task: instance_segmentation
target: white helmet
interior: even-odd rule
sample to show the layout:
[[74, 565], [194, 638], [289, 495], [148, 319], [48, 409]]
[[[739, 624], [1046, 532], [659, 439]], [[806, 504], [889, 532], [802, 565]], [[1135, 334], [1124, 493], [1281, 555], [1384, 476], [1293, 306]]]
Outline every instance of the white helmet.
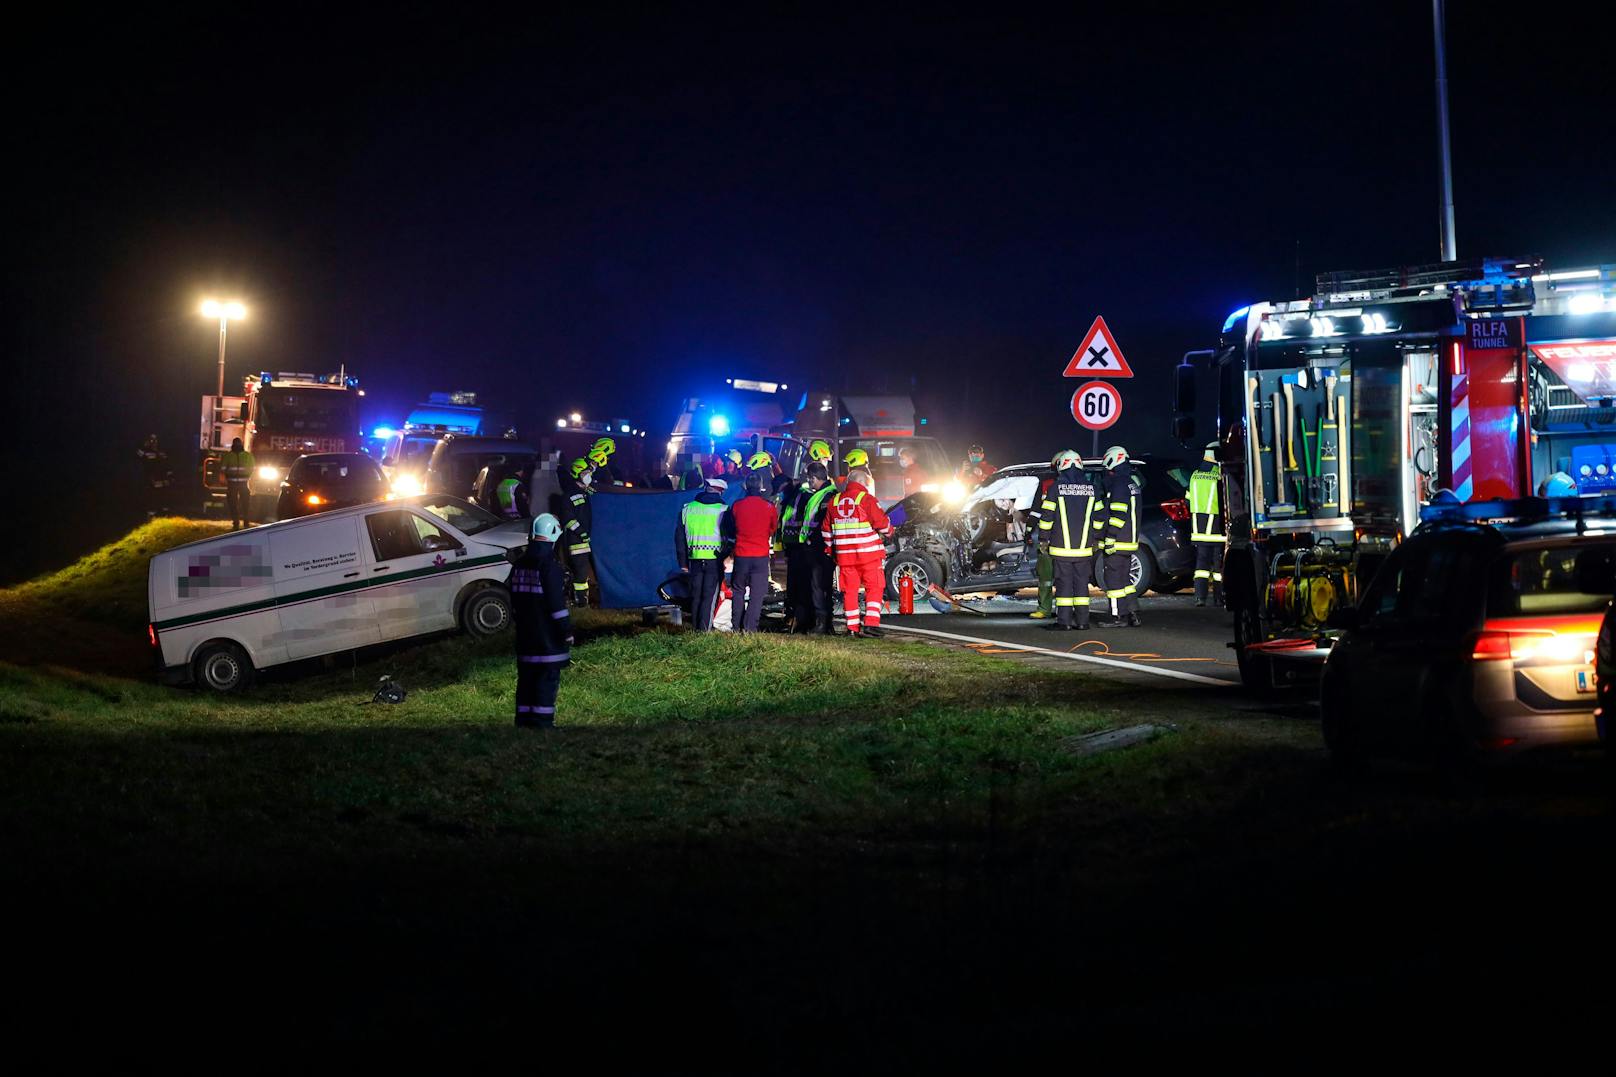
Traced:
[[530, 531], [530, 537], [534, 540], [555, 543], [559, 538], [562, 531], [560, 522], [554, 515], [547, 513], [541, 513], [532, 520]]
[[1068, 449], [1057, 453], [1051, 462], [1057, 471], [1081, 466], [1081, 458], [1075, 451]]
[[1219, 443], [1215, 440], [1206, 444], [1203, 459], [1207, 462], [1214, 462], [1216, 451]]
[[1104, 466], [1108, 470], [1113, 470], [1128, 460], [1128, 451], [1121, 445], [1114, 445], [1106, 449], [1103, 459]]

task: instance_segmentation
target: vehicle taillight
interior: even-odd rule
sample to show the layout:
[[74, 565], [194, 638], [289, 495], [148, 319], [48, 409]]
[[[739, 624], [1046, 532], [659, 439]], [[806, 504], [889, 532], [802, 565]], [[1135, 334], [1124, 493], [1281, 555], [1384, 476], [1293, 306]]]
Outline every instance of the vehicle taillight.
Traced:
[[322, 504], [323, 502], [322, 498], [316, 494], [309, 494], [306, 499], [308, 505], [315, 506]]
[[1162, 510], [1169, 519], [1181, 521], [1190, 519], [1190, 511], [1187, 499], [1179, 498], [1160, 503]]
[[148, 636], [150, 644], [154, 648], [158, 646], [158, 642], [157, 635], [154, 624], [148, 623]]
[[1487, 630], [1476, 634], [1472, 644], [1472, 661], [1503, 661], [1536, 657], [1546, 644], [1552, 645], [1556, 634], [1545, 631], [1523, 631], [1511, 632], [1496, 630]]

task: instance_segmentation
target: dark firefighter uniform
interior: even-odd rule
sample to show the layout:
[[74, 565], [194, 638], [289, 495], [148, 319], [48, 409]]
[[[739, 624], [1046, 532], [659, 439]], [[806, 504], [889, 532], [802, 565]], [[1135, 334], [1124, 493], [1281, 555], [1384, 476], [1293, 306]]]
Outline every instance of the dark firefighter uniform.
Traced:
[[1215, 462], [1207, 462], [1191, 476], [1188, 495], [1191, 515], [1191, 540], [1195, 553], [1194, 587], [1197, 606], [1205, 606], [1209, 588], [1214, 604], [1221, 604], [1222, 580], [1221, 570], [1225, 539], [1220, 499], [1221, 467]]
[[715, 597], [723, 577], [724, 545], [719, 524], [726, 509], [723, 494], [723, 480], [715, 478], [693, 500], [683, 505], [675, 532], [675, 548], [681, 568], [688, 572], [691, 591], [692, 627], [698, 632], [712, 629]]
[[1097, 535], [1103, 533], [1105, 517], [1098, 490], [1092, 477], [1078, 464], [1061, 469], [1039, 507], [1038, 522], [1041, 545], [1047, 550], [1053, 566], [1056, 622], [1051, 628], [1086, 630], [1089, 626], [1089, 588]]
[[1130, 580], [1132, 556], [1139, 549], [1139, 500], [1140, 486], [1131, 464], [1125, 461], [1105, 473], [1102, 481], [1106, 523], [1101, 548], [1104, 555], [1104, 585], [1112, 617], [1119, 623], [1139, 625], [1138, 598]]
[[557, 546], [565, 551], [566, 561], [572, 580], [572, 602], [578, 606], [588, 606], [589, 588], [593, 573], [591, 543], [592, 519], [589, 490], [578, 480], [565, 470], [557, 476], [561, 492], [559, 517], [563, 526], [563, 535]]
[[809, 633], [817, 627], [824, 635], [833, 633], [832, 586], [834, 563], [822, 540], [821, 532], [826, 512], [837, 491], [828, 480], [816, 491], [806, 484], [797, 488], [783, 515], [782, 536], [787, 562], [787, 600], [793, 615], [793, 632], [797, 634]]
[[508, 580], [515, 626], [517, 664], [516, 725], [523, 727], [553, 726], [561, 671], [570, 661], [571, 627], [567, 604], [564, 572], [554, 556], [554, 543], [535, 539], [529, 543], [522, 557], [514, 564]]
[[231, 451], [225, 453], [221, 460], [221, 469], [226, 481], [226, 499], [235, 529], [250, 525], [250, 502], [249, 481], [256, 465], [253, 453], [241, 450], [241, 439], [234, 439]]

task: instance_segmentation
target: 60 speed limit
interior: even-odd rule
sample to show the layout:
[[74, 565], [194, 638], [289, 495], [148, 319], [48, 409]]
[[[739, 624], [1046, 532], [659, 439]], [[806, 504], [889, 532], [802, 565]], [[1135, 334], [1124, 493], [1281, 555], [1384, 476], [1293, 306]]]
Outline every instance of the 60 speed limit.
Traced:
[[1111, 426], [1119, 419], [1122, 409], [1121, 393], [1110, 383], [1101, 381], [1091, 381], [1079, 387], [1072, 396], [1071, 411], [1074, 418], [1084, 428], [1099, 431]]

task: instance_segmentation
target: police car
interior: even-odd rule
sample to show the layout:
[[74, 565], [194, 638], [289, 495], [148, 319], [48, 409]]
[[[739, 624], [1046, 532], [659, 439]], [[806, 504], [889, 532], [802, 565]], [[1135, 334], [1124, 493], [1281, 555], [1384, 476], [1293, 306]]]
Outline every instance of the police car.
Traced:
[[1334, 760], [1354, 765], [1371, 756], [1401, 756], [1464, 762], [1541, 748], [1597, 745], [1595, 643], [1616, 582], [1616, 499], [1568, 499], [1476, 503], [1424, 509], [1424, 523], [1386, 559], [1354, 608], [1334, 614], [1331, 623], [1346, 630], [1328, 655], [1320, 685], [1323, 733]]

